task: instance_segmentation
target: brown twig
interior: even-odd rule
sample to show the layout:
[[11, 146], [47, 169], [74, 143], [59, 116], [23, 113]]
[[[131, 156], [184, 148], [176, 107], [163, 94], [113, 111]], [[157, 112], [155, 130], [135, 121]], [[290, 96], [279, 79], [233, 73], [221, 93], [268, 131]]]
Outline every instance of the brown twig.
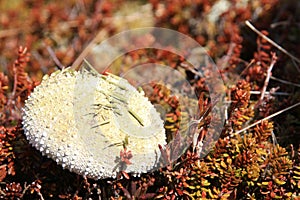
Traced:
[[227, 68], [227, 64], [228, 64], [231, 57], [233, 53], [235, 46], [236, 48], [236, 43], [232, 42], [231, 42], [226, 55], [223, 57], [222, 66], [221, 64], [220, 69], [223, 69], [221, 70], [225, 69], [226, 66]]
[[47, 50], [50, 56], [53, 60], [54, 62], [60, 70], [66, 67], [60, 62], [55, 53], [51, 47], [45, 44]]
[[42, 192], [37, 192], [37, 193], [40, 198], [40, 200], [44, 200], [44, 198], [42, 194], [40, 193]]
[[20, 31], [22, 29], [16, 28], [15, 29], [11, 29], [3, 30], [0, 31], [0, 38], [9, 37], [9, 36], [13, 36], [17, 35]]
[[291, 54], [286, 50], [280, 46], [272, 40], [258, 30], [247, 20], [245, 23], [247, 26], [261, 37], [274, 46], [279, 50], [297, 62], [300, 63], [300, 59], [299, 59]]
[[253, 59], [249, 62], [251, 63], [248, 63], [248, 64], [244, 70], [240, 73], [240, 76], [244, 74], [249, 68], [249, 67], [253, 66], [252, 65], [255, 61], [255, 59]]
[[262, 90], [260, 100], [258, 104], [259, 104], [263, 101], [267, 87], [269, 83], [270, 78], [272, 70], [277, 60], [277, 57], [275, 53], [271, 53], [272, 55], [272, 60], [270, 65], [267, 71], [267, 76], [266, 76], [264, 84]]
[[31, 186], [30, 184], [26, 186], [26, 182], [25, 181], [24, 188], [24, 189], [21, 196], [19, 197], [22, 199], [26, 193], [27, 191]]

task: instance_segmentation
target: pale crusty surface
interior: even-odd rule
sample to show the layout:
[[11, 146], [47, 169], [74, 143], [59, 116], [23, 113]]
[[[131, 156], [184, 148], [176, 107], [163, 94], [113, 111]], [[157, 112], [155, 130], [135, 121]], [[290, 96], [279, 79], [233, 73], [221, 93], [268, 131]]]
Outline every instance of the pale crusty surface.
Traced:
[[63, 167], [75, 173], [95, 179], [114, 177], [120, 169], [119, 161], [120, 153], [125, 143], [126, 148], [132, 152], [131, 164], [127, 165], [121, 169], [129, 173], [140, 174], [148, 171], [156, 167], [160, 154], [158, 144], [165, 145], [165, 131], [163, 127], [163, 122], [160, 118], [159, 114], [145, 96], [143, 92], [139, 92], [124, 79], [113, 75], [104, 76], [84, 68], [80, 71], [74, 71], [69, 68], [66, 68], [43, 78], [42, 82], [29, 97], [25, 104], [23, 115], [23, 122], [25, 134], [30, 143], [41, 152], [54, 160]]

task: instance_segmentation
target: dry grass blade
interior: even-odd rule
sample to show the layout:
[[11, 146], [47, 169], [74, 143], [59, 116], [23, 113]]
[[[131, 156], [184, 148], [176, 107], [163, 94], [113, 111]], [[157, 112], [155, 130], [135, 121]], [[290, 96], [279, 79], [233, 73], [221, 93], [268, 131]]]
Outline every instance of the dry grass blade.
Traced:
[[[270, 92], [266, 91], [265, 94], [270, 95], [276, 95], [289, 96], [290, 94], [291, 93], [283, 92]], [[250, 94], [255, 94], [256, 95], [261, 94], [261, 91], [250, 91]]]
[[107, 36], [107, 31], [104, 29], [100, 31], [99, 32], [95, 37], [86, 47], [82, 52], [77, 58], [74, 62], [71, 67], [73, 69], [78, 69], [80, 65], [80, 64], [88, 54], [93, 47], [95, 47], [95, 45], [105, 38], [106, 34]]
[[270, 79], [275, 80], [282, 83], [295, 86], [296, 87], [300, 87], [300, 84], [294, 83], [289, 81], [283, 80], [273, 76], [271, 76]]
[[300, 59], [299, 59], [291, 54], [286, 50], [280, 46], [272, 40], [258, 30], [247, 20], [245, 23], [247, 26], [261, 37], [274, 46], [279, 50], [290, 57], [291, 58], [297, 62], [300, 63]]
[[[269, 115], [269, 116], [257, 121], [254, 123], [236, 132], [231, 135], [231, 137], [235, 137], [234, 136], [239, 134], [257, 125], [263, 121], [270, 119], [278, 115], [291, 109], [300, 105], [300, 102], [297, 103], [291, 106], [277, 112], [271, 115]], [[229, 139], [229, 137], [226, 138]]]

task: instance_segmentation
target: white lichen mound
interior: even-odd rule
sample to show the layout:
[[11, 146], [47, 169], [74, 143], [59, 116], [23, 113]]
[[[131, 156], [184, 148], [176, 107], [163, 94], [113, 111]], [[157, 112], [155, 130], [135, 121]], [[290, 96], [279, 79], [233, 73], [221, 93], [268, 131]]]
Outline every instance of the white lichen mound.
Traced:
[[[131, 85], [126, 80], [114, 75], [101, 75], [89, 68], [84, 68], [80, 71], [74, 71], [68, 68], [44, 77], [40, 85], [36, 87], [34, 91], [29, 97], [25, 104], [23, 111], [23, 122], [25, 134], [30, 143], [41, 152], [54, 160], [64, 168], [81, 175], [96, 179], [115, 177], [119, 170], [123, 170], [129, 173], [138, 174], [154, 169], [157, 165], [160, 155], [158, 144], [165, 145], [165, 132], [163, 126], [163, 122], [154, 107], [145, 96], [143, 92], [139, 92]], [[130, 160], [131, 164], [125, 165], [120, 160], [120, 151], [124, 150], [124, 146], [131, 151], [133, 157]]]

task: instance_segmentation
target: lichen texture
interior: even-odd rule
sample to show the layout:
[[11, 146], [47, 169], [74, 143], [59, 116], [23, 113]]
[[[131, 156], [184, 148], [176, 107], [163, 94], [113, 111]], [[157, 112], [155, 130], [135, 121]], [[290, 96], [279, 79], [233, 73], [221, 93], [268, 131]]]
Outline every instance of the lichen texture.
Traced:
[[117, 172], [121, 170], [135, 174], [146, 172], [156, 167], [160, 156], [158, 145], [165, 145], [165, 135], [163, 123], [158, 113], [150, 102], [144, 95], [143, 91], [139, 92], [124, 79], [111, 74], [105, 75], [99, 74], [91, 68], [87, 67], [83, 67], [80, 71], [75, 71], [69, 68], [61, 70], [44, 77], [41, 84], [37, 86], [26, 102], [23, 111], [23, 123], [26, 137], [32, 145], [45, 155], [53, 159], [64, 168], [68, 169], [73, 172], [95, 179], [99, 179], [111, 177], [115, 177]]

